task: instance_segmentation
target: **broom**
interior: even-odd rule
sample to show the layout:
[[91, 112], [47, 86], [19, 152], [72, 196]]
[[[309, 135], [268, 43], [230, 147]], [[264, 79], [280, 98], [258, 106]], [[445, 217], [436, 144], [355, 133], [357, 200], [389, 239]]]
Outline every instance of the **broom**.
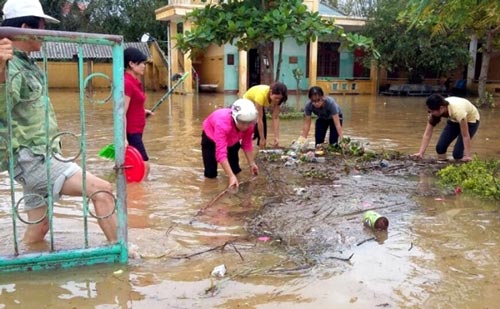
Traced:
[[[168, 96], [172, 94], [173, 91], [185, 80], [189, 74], [189, 72], [183, 74], [179, 80], [169, 89], [167, 93], [163, 95], [151, 109], [150, 111], [153, 112], [159, 107]], [[98, 155], [103, 158], [105, 159], [114, 160], [115, 158], [115, 149], [114, 144], [108, 144], [103, 148], [99, 151]], [[146, 117], [150, 115], [148, 113], [148, 115]]]

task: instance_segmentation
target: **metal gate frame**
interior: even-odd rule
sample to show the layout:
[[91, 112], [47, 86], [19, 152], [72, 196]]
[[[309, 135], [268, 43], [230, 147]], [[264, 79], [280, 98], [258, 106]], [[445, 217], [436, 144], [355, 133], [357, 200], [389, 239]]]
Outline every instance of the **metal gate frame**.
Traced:
[[[103, 103], [113, 99], [113, 122], [115, 153], [115, 169], [117, 176], [116, 185], [115, 210], [117, 214], [117, 243], [99, 247], [89, 247], [87, 223], [89, 215], [88, 200], [84, 193], [82, 193], [84, 230], [85, 234], [83, 248], [67, 250], [56, 250], [54, 244], [52, 220], [53, 214], [53, 203], [51, 189], [47, 198], [49, 223], [50, 251], [46, 252], [20, 254], [19, 249], [19, 243], [16, 226], [19, 220], [16, 213], [16, 203], [13, 174], [14, 168], [13, 151], [9, 135], [7, 143], [8, 148], [11, 201], [12, 228], [14, 236], [14, 255], [0, 256], [0, 272], [31, 271], [73, 267], [106, 263], [128, 263], [127, 232], [126, 183], [123, 170], [125, 156], [124, 133], [124, 91], [123, 36], [98, 34], [4, 27], [0, 27], [0, 38], [8, 38], [12, 40], [36, 40], [44, 42], [70, 42], [78, 44], [79, 90], [79, 101], [81, 128], [80, 150], [82, 157], [83, 184], [82, 192], [86, 192], [86, 157], [85, 96], [86, 87], [92, 78], [98, 76], [108, 78], [111, 84], [110, 96]], [[84, 44], [111, 46], [113, 61], [113, 75], [111, 79], [102, 73], [94, 73], [84, 78], [83, 73]], [[47, 70], [47, 57], [43, 51], [43, 70], [45, 70], [43, 95], [48, 95]], [[11, 100], [6, 89], [6, 103], [8, 122], [10, 122], [10, 112]], [[49, 187], [52, 185], [49, 179]]]

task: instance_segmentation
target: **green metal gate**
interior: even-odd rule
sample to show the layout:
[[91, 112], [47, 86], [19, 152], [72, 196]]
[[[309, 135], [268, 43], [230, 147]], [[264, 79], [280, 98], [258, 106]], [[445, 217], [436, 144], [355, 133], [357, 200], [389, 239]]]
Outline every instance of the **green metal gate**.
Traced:
[[[78, 155], [70, 159], [75, 160], [81, 155], [81, 166], [83, 173], [83, 179], [82, 192], [86, 192], [86, 181], [87, 135], [85, 117], [86, 88], [93, 77], [104, 77], [110, 81], [111, 88], [109, 97], [100, 101], [93, 101], [89, 104], [102, 104], [112, 101], [113, 107], [113, 119], [114, 143], [116, 151], [115, 160], [116, 181], [115, 194], [111, 193], [115, 202], [115, 209], [117, 216], [117, 243], [98, 247], [89, 247], [88, 219], [94, 220], [97, 216], [89, 210], [89, 198], [83, 194], [82, 198], [83, 242], [80, 248], [68, 249], [56, 248], [54, 241], [53, 216], [53, 203], [52, 190], [48, 190], [49, 194], [46, 201], [48, 207], [49, 235], [50, 249], [45, 252], [29, 253], [20, 253], [18, 234], [18, 225], [23, 224], [35, 224], [22, 219], [18, 211], [19, 205], [22, 199], [16, 196], [16, 188], [14, 176], [13, 148], [11, 142], [11, 133], [9, 129], [6, 136], [0, 136], [0, 143], [4, 143], [9, 159], [10, 193], [10, 214], [13, 224], [0, 226], [1, 229], [12, 229], [13, 239], [12, 253], [0, 257], [0, 272], [28, 271], [70, 267], [106, 263], [126, 263], [128, 258], [127, 249], [126, 183], [123, 171], [125, 147], [124, 142], [124, 102], [123, 79], [124, 70], [123, 59], [123, 38], [119, 36], [98, 34], [0, 27], [0, 38], [8, 38], [12, 40], [37, 40], [45, 42], [77, 43], [79, 75], [79, 102], [78, 107], [80, 115], [80, 133], [62, 132], [57, 136], [70, 135], [78, 138], [80, 147]], [[94, 73], [84, 76], [83, 62], [84, 50], [87, 44], [108, 46], [112, 49], [113, 65], [113, 76], [109, 77], [101, 73]], [[7, 123], [3, 126], [10, 128], [12, 120], [10, 109], [12, 103], [6, 88]], [[45, 73], [43, 95], [48, 95], [47, 78]], [[47, 58], [44, 51], [43, 69], [47, 73]], [[47, 146], [47, 158], [53, 156]], [[47, 135], [47, 144], [51, 143]], [[9, 86], [8, 79], [5, 87]], [[53, 185], [49, 182], [49, 189]]]

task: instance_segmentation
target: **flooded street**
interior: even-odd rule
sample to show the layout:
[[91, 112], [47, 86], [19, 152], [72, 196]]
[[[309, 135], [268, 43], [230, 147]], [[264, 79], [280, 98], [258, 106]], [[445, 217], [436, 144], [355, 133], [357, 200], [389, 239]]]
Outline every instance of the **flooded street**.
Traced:
[[[494, 308], [500, 300], [500, 216], [498, 202], [478, 200], [464, 195], [436, 195], [434, 180], [426, 175], [408, 180], [421, 195], [402, 205], [395, 201], [393, 207], [384, 210], [391, 223], [384, 241], [369, 241], [336, 253], [343, 258], [353, 254], [349, 261], [317, 263], [306, 271], [276, 272], [268, 270], [287, 265], [289, 258], [286, 248], [274, 242], [265, 242], [247, 233], [245, 227], [248, 221], [265, 202], [264, 196], [288, 194], [277, 181], [264, 173], [252, 182], [246, 169], [238, 179], [245, 182], [237, 193], [225, 195], [203, 214], [195, 217], [196, 213], [224, 190], [228, 182], [224, 175], [210, 181], [204, 178], [200, 145], [201, 123], [210, 112], [235, 100], [234, 95], [200, 94], [199, 96], [175, 95], [161, 105], [153, 117], [148, 118], [144, 139], [150, 158], [151, 170], [148, 182], [127, 185], [129, 227], [130, 259], [128, 265], [111, 265], [45, 272], [0, 274], [0, 308], [301, 308]], [[372, 150], [396, 150], [408, 154], [417, 152], [426, 122], [425, 97], [407, 97], [336, 96], [344, 115], [344, 135]], [[97, 156], [98, 151], [112, 141], [111, 102], [104, 105], [87, 105], [88, 170], [113, 182], [113, 163]], [[361, 190], [357, 196], [345, 196], [336, 208], [348, 203], [360, 205], [374, 204], [396, 192], [404, 195], [406, 182], [394, 177], [386, 182], [361, 175], [337, 175], [336, 186], [355, 187], [360, 176], [365, 183], [376, 183], [380, 196]], [[480, 158], [498, 158], [500, 153], [499, 110], [481, 110], [481, 126], [472, 143], [472, 151]], [[80, 228], [80, 209], [77, 201], [65, 198], [63, 204], [55, 209], [56, 248], [71, 245]], [[50, 91], [61, 129], [79, 133], [78, 112], [75, 93]], [[7, 253], [12, 244], [8, 176], [3, 172], [0, 176], [0, 253]], [[301, 134], [302, 123], [300, 119], [280, 121], [280, 143], [286, 147]], [[307, 95], [296, 96], [290, 95], [288, 105], [298, 109], [304, 105]], [[359, 229], [350, 232], [360, 239], [370, 239], [373, 235], [362, 226], [360, 214]], [[226, 265], [227, 273], [221, 280], [210, 276], [213, 268], [222, 264]], [[434, 145], [442, 128], [440, 124], [425, 155], [435, 157]], [[152, 106], [164, 93], [148, 93], [148, 105]], [[104, 239], [93, 220], [92, 234], [99, 242]], [[336, 201], [324, 198], [318, 207], [329, 206]], [[279, 181], [293, 182], [297, 179], [283, 178]], [[297, 220], [305, 218], [297, 212]], [[308, 138], [314, 138], [312, 128]], [[67, 147], [73, 149], [70, 140]]]

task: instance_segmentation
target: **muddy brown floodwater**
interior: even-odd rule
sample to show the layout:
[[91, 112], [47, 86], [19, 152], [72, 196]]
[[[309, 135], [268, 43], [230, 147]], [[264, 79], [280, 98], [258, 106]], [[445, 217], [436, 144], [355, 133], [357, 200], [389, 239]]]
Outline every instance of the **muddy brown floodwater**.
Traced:
[[[309, 163], [290, 168], [280, 161], [271, 162], [259, 154], [261, 175], [253, 180], [247, 170], [239, 178], [244, 182], [237, 192], [228, 192], [197, 216], [198, 211], [206, 206], [225, 189], [227, 181], [223, 175], [214, 181], [203, 178], [200, 145], [201, 122], [213, 109], [233, 102], [236, 96], [203, 94], [198, 96], [175, 95], [165, 102], [148, 121], [145, 139], [152, 167], [149, 181], [127, 186], [129, 223], [130, 260], [128, 265], [111, 265], [24, 274], [1, 274], [0, 279], [0, 308], [292, 308], [494, 308], [499, 301], [500, 217], [497, 202], [480, 200], [437, 187], [432, 173], [441, 166], [433, 162], [433, 148], [429, 147], [426, 163], [407, 161], [404, 156], [381, 164], [379, 158], [363, 163], [332, 157], [324, 163]], [[386, 152], [394, 149], [406, 155], [417, 151], [425, 124], [424, 98], [341, 96], [337, 98], [343, 110], [345, 135], [371, 150]], [[87, 109], [89, 137], [87, 166], [94, 174], [113, 180], [112, 163], [99, 158], [96, 152], [111, 141], [112, 132], [111, 105], [88, 105]], [[71, 246], [80, 230], [79, 200], [67, 199], [55, 208], [55, 247]], [[481, 110], [481, 126], [473, 142], [473, 151], [481, 158], [498, 158], [499, 152], [498, 110]], [[76, 93], [51, 91], [60, 126], [66, 130], [78, 132], [78, 112], [74, 103], [77, 97]], [[4, 172], [0, 178], [0, 253], [9, 250], [11, 237], [8, 179]], [[362, 226], [362, 213], [368, 209], [374, 209], [388, 218], [390, 222], [388, 232], [375, 233]], [[281, 142], [286, 147], [301, 133], [302, 120], [281, 121]], [[212, 270], [223, 263], [228, 271], [223, 278], [211, 277]], [[306, 99], [292, 95], [288, 104], [300, 108]], [[91, 227], [92, 237], [102, 242], [102, 236], [94, 221]], [[164, 93], [148, 93], [148, 105], [153, 105]], [[69, 141], [66, 148], [75, 149]]]

